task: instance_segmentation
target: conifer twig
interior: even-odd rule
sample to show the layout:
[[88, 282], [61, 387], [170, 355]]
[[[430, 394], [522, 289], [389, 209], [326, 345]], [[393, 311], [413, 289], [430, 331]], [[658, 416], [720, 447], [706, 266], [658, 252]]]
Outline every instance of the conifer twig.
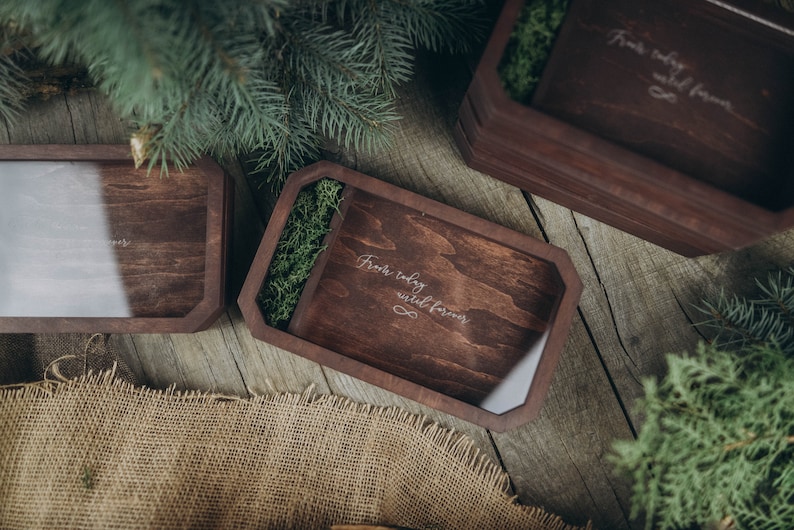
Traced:
[[288, 174], [318, 156], [322, 144], [329, 139], [356, 149], [372, 150], [389, 145], [390, 127], [398, 118], [395, 111], [396, 87], [411, 78], [415, 46], [464, 50], [482, 28], [482, 0], [260, 0], [256, 2], [200, 0], [187, 3], [168, 0], [134, 0], [103, 2], [62, 2], [58, 0], [2, 0], [0, 10], [0, 115], [11, 121], [23, 100], [14, 50], [31, 49], [43, 61], [57, 66], [71, 60], [86, 69], [95, 86], [109, 97], [117, 113], [139, 131], [138, 144], [146, 131], [157, 131], [138, 147], [138, 156], [149, 158], [149, 171], [157, 164], [166, 172], [168, 163], [181, 168], [205, 153], [220, 159], [261, 152], [258, 167], [269, 171], [276, 190]]

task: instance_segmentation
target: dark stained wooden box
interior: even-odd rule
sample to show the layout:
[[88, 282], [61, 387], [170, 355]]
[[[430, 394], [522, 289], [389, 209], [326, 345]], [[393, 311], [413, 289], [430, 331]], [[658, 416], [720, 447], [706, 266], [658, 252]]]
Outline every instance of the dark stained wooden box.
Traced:
[[465, 161], [474, 168], [679, 253], [690, 256], [739, 249], [794, 225], [794, 14], [756, 0], [721, 2], [702, 0], [572, 0], [540, 82], [528, 105], [511, 100], [503, 88], [497, 71], [524, 2], [520, 0], [507, 0], [461, 106], [455, 136]]
[[[254, 337], [487, 428], [502, 431], [531, 420], [539, 412], [578, 303], [582, 285], [566, 253], [556, 247], [335, 164], [323, 161], [291, 175], [281, 195], [237, 302]], [[305, 186], [326, 176], [344, 183], [343, 202], [326, 239], [327, 249], [319, 256], [286, 332], [267, 325], [257, 301], [279, 238], [298, 192]]]
[[193, 332], [206, 328], [214, 322], [225, 307], [226, 266], [231, 210], [232, 182], [215, 162], [204, 158], [182, 172], [172, 169], [167, 177], [135, 168], [126, 145], [0, 145], [0, 333], [70, 332], [163, 333]]

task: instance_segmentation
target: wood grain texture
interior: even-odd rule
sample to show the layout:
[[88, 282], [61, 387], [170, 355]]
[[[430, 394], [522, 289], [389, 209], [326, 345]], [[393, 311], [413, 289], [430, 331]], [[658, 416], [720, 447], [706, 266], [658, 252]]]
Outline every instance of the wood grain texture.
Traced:
[[775, 211], [791, 207], [794, 194], [790, 183], [794, 129], [794, 76], [785, 73], [794, 71], [794, 42], [776, 44], [786, 34], [711, 3], [664, 1], [642, 6], [623, 0], [600, 1], [578, 0], [572, 3], [532, 102], [532, 106], [732, 194]]
[[347, 198], [344, 219], [329, 250], [316, 291], [303, 294], [309, 298], [304, 311], [297, 311], [290, 324], [289, 332], [360, 361], [478, 406], [540, 339], [551, 318], [563, 288], [552, 265], [412, 209], [360, 191]]

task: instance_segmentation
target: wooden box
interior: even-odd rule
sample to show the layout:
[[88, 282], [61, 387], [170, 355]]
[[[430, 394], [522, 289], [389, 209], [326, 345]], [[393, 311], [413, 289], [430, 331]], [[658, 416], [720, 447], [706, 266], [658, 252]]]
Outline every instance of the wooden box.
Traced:
[[[556, 247], [335, 164], [323, 161], [291, 175], [281, 195], [237, 302], [254, 337], [479, 425], [501, 431], [528, 421], [539, 412], [578, 303], [582, 285], [566, 253]], [[345, 184], [339, 215], [335, 215], [325, 242], [327, 248], [316, 262], [286, 332], [267, 325], [257, 302], [277, 243], [298, 192], [307, 185], [326, 176]]]
[[498, 70], [524, 1], [507, 0], [460, 109], [455, 136], [465, 161], [474, 168], [679, 253], [690, 256], [739, 249], [794, 225], [794, 14], [754, 0], [725, 2], [664, 0], [572, 0], [533, 98], [527, 105], [511, 100], [503, 89]]
[[203, 159], [182, 172], [172, 169], [167, 177], [135, 169], [126, 145], [5, 145], [0, 150], [0, 333], [72, 332], [155, 333], [199, 331], [213, 323], [225, 306], [225, 276], [232, 200], [231, 181], [211, 159]]

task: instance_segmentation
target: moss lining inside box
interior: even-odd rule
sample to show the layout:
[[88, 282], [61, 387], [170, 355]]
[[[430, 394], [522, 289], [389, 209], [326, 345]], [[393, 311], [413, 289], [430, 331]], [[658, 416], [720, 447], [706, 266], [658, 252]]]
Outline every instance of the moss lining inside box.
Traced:
[[258, 302], [268, 325], [278, 329], [285, 329], [295, 309], [306, 281], [319, 254], [324, 250], [323, 239], [329, 231], [330, 220], [339, 207], [343, 185], [336, 180], [325, 178], [306, 187], [298, 194], [278, 243], [266, 277], [258, 298]]
[[544, 69], [568, 7], [569, 0], [531, 0], [525, 4], [510, 38], [499, 68], [499, 74], [506, 92], [514, 100], [528, 105]]

